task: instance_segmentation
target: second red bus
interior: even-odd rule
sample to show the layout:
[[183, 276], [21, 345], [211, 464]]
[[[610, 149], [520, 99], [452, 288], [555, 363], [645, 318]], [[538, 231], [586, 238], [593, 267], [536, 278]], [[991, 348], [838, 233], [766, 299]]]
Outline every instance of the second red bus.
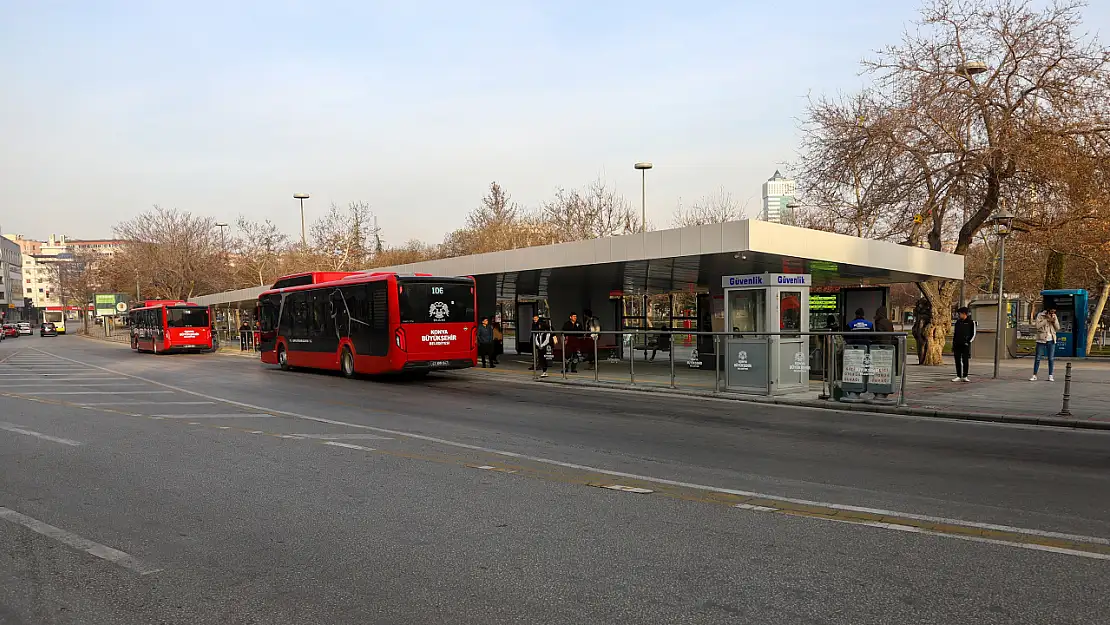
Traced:
[[207, 307], [181, 302], [156, 302], [148, 301], [143, 307], [132, 309], [129, 315], [131, 328], [131, 348], [139, 352], [165, 353], [172, 352], [194, 352], [209, 351], [213, 349], [213, 338], [210, 324], [209, 311]]

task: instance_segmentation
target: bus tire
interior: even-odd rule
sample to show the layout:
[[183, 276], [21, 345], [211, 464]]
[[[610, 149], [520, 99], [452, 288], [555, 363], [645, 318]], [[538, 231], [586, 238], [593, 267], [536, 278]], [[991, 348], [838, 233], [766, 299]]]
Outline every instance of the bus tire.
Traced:
[[283, 345], [278, 347], [278, 362], [280, 369], [284, 371], [289, 371], [293, 369], [288, 363], [287, 351]]
[[344, 346], [340, 357], [341, 372], [343, 376], [349, 379], [354, 378], [356, 375], [353, 355], [348, 347]]

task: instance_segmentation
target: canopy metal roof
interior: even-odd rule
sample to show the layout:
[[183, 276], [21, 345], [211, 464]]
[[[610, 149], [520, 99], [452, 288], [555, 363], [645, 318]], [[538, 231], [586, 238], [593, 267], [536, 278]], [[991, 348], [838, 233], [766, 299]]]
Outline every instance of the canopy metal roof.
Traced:
[[[447, 275], [496, 276], [498, 296], [509, 297], [516, 293], [544, 295], [549, 280], [588, 280], [592, 286], [602, 284], [629, 292], [687, 291], [719, 284], [721, 275], [773, 272], [813, 274], [815, 285], [848, 285], [900, 283], [938, 279], [963, 279], [964, 257], [920, 248], [761, 221], [744, 220], [510, 250], [379, 268], [372, 270]], [[196, 297], [195, 303], [210, 305], [255, 299], [267, 286]]]

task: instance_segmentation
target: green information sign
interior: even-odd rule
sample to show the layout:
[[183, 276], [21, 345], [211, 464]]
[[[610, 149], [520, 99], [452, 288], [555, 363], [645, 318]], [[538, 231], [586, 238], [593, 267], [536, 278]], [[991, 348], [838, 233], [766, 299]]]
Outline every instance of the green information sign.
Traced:
[[129, 296], [124, 294], [94, 294], [94, 305], [97, 316], [111, 316], [124, 314], [127, 310], [127, 303]]
[[819, 311], [827, 311], [834, 314], [839, 308], [839, 296], [835, 294], [811, 294], [809, 298], [809, 307], [811, 313]]

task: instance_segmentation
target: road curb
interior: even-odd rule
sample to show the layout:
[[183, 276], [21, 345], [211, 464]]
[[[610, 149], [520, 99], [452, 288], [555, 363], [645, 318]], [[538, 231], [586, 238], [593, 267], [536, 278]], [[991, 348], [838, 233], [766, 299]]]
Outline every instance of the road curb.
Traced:
[[922, 417], [951, 420], [989, 422], [1019, 425], [1033, 425], [1066, 428], [1110, 431], [1110, 421], [1103, 421], [1028, 415], [1009, 415], [993, 413], [964, 412], [934, 408], [869, 404], [852, 404], [815, 400], [785, 400], [781, 398], [733, 394], [644, 386], [621, 386], [586, 380], [566, 380], [550, 377], [541, 382], [530, 378], [511, 378], [503, 374], [485, 373], [521, 382], [536, 384], [555, 384], [686, 397], [709, 398], [748, 403], [777, 405], [787, 407], [801, 407], [840, 411]]

